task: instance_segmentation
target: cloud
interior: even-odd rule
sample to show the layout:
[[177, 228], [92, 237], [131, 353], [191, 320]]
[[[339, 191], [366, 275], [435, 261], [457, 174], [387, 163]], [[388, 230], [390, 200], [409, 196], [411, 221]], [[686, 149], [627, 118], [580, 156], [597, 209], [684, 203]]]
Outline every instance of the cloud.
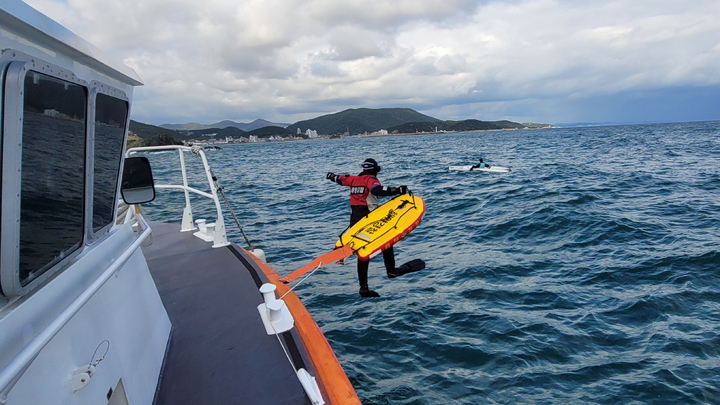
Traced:
[[406, 25], [423, 24], [462, 20], [465, 16], [474, 14], [481, 2], [476, 0], [375, 0], [371, 1], [363, 0], [316, 0], [299, 2], [299, 10], [307, 10], [305, 15], [309, 21], [314, 21], [325, 29], [345, 25], [365, 27], [378, 31], [394, 31]]
[[[286, 123], [348, 108], [409, 107], [447, 119], [517, 119], [546, 122], [599, 119], [610, 122], [619, 110], [597, 104], [636, 94], [676, 95], [679, 89], [716, 89], [720, 83], [720, 27], [714, 19], [720, 14], [720, 3], [714, 0], [698, 0], [691, 3], [646, 0], [605, 2], [556, 0], [251, 0], [240, 2], [229, 0], [27, 0], [31, 4], [101, 48], [115, 54], [138, 72], [146, 85], [136, 90], [133, 118], [150, 123], [195, 121], [208, 123], [222, 119], [251, 120], [260, 117]], [[642, 108], [636, 103], [625, 103], [643, 116], [662, 116], [661, 108]], [[708, 112], [708, 119], [720, 119]]]

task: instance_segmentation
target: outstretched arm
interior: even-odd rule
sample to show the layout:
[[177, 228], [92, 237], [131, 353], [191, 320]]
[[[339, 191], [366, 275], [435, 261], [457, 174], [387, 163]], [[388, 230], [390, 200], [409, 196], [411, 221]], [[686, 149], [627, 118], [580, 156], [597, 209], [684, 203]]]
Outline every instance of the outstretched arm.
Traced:
[[326, 179], [327, 179], [336, 183], [340, 185], [342, 185], [341, 175], [336, 174], [331, 172], [328, 172], [326, 175]]

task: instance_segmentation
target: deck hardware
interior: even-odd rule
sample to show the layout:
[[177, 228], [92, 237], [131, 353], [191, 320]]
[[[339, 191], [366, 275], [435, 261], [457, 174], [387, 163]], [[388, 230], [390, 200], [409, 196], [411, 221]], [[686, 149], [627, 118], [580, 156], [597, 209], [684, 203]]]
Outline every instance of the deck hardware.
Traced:
[[317, 384], [316, 379], [303, 368], [297, 369], [297, 375], [308, 397], [313, 405], [324, 405], [325, 403], [320, 392], [320, 390]]
[[193, 225], [193, 219], [192, 209], [189, 205], [184, 208], [183, 212], [182, 221], [181, 232], [195, 231], [197, 227]]
[[86, 386], [95, 372], [95, 366], [89, 364], [80, 367], [77, 369], [71, 380], [71, 385], [73, 390], [77, 391]]
[[[95, 372], [96, 366], [104, 360], [110, 349], [110, 340], [103, 340], [96, 348], [92, 356], [91, 361], [89, 364], [77, 368], [76, 371], [71, 380], [71, 384], [74, 391], [76, 391], [82, 388], [89, 383]], [[105, 346], [105, 350], [101, 357], [96, 359], [96, 356], [102, 346]]]
[[268, 317], [271, 322], [276, 323], [282, 319], [281, 311], [283, 307], [283, 302], [276, 300], [269, 304], [265, 304], [268, 311]]
[[253, 249], [248, 251], [251, 254], [261, 260], [261, 261], [266, 263], [267, 262], [265, 253], [262, 249], [256, 248]]
[[278, 288], [273, 284], [269, 283], [265, 283], [259, 289], [264, 299], [264, 303], [267, 305], [276, 300], [275, 294], [275, 290]]
[[195, 222], [197, 226], [198, 230], [197, 232], [193, 233], [193, 235], [207, 242], [214, 242], [215, 223], [206, 223], [206, 219], [197, 219]]
[[275, 285], [267, 283], [260, 287], [260, 292], [263, 294], [264, 302], [257, 307], [268, 335], [276, 335], [289, 330], [293, 328], [294, 324], [294, 320], [288, 308], [283, 300], [275, 298]]

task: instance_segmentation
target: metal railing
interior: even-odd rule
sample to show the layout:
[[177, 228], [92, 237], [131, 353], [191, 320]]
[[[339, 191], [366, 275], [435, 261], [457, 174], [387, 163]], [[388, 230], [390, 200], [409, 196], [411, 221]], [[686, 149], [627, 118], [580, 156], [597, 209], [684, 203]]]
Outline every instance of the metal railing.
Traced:
[[[216, 212], [216, 219], [212, 233], [213, 243], [213, 247], [220, 247], [229, 245], [230, 243], [227, 238], [225, 225], [220, 202], [218, 196], [218, 191], [221, 191], [216, 178], [212, 172], [202, 147], [192, 147], [177, 145], [169, 145], [167, 146], [141, 147], [131, 148], [126, 151], [126, 157], [139, 153], [166, 151], [171, 151], [176, 150], [179, 155], [181, 174], [182, 172], [182, 185], [174, 184], [155, 184], [155, 189], [183, 190], [185, 198], [185, 206], [183, 212], [181, 227], [181, 231], [186, 232], [198, 229], [195, 224], [193, 218], [192, 207], [190, 199], [190, 193], [211, 199], [214, 204]], [[209, 193], [199, 190], [190, 186], [188, 182], [187, 170], [184, 153], [186, 152], [191, 153], [201, 158], [204, 170], [211, 192]]]
[[[134, 210], [135, 206], [130, 205], [124, 223], [136, 223], [139, 228], [139, 234], [133, 243], [124, 250], [110, 266], [43, 329], [0, 371], [0, 404], [7, 404], [8, 394], [42, 350], [50, 341], [130, 257], [151, 234], [151, 229], [144, 217]], [[209, 165], [204, 152], [201, 148], [173, 145], [165, 146], [132, 148], [127, 150], [126, 156], [146, 152], [168, 151], [177, 150], [179, 154], [183, 185], [171, 184], [155, 184], [155, 189], [183, 190], [185, 197], [185, 207], [183, 213], [181, 231], [192, 231], [198, 229], [193, 220], [190, 192], [212, 200], [217, 214], [213, 235], [213, 247], [222, 247], [230, 244], [227, 239], [226, 230], [220, 202], [218, 196], [218, 191], [222, 194], [233, 217], [237, 220]], [[185, 151], [200, 156], [211, 193], [205, 192], [189, 186], [184, 155]], [[253, 249], [238, 222], [237, 224], [250, 247], [250, 252], [264, 260], [264, 252], [260, 249]]]

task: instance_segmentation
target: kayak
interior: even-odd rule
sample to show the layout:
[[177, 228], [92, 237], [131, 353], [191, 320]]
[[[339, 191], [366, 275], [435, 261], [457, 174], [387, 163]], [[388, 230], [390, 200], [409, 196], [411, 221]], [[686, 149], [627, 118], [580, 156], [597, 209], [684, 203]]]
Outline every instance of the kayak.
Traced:
[[480, 168], [474, 168], [471, 164], [466, 166], [450, 166], [449, 169], [451, 171], [474, 171], [497, 172], [509, 172], [512, 170], [507, 167], [495, 166]]

